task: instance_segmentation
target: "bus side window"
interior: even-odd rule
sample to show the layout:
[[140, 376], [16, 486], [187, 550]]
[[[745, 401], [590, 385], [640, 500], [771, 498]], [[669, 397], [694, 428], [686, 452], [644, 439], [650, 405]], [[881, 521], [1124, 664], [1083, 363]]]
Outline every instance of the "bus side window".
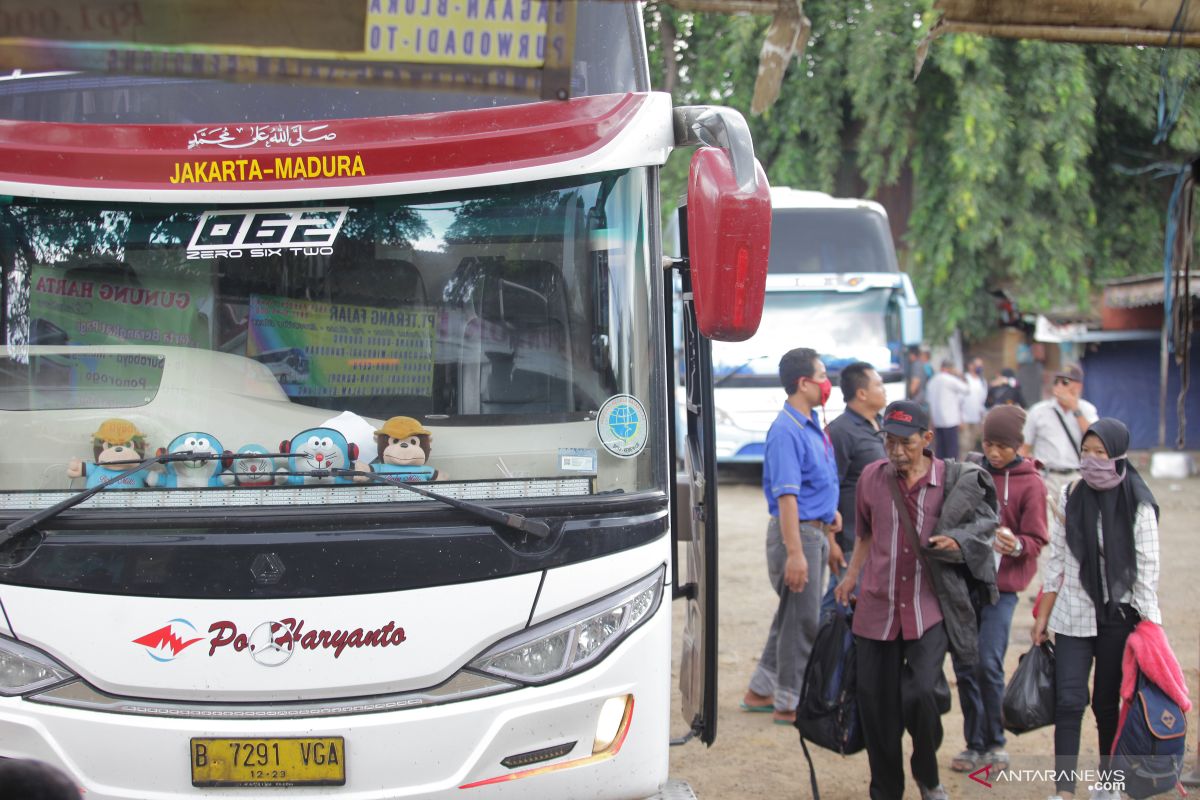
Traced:
[[570, 410], [572, 381], [570, 335], [564, 278], [556, 265], [544, 260], [507, 260], [503, 258], [465, 258], [448, 285], [447, 312], [453, 324], [448, 332], [451, 342], [438, 343], [457, 355], [456, 413], [469, 414], [558, 412]]
[[331, 276], [331, 286], [332, 302], [354, 304], [392, 309], [399, 308], [424, 307], [427, 302], [426, 289], [421, 273], [413, 263], [399, 259], [377, 259], [366, 262], [351, 261], [336, 265]]

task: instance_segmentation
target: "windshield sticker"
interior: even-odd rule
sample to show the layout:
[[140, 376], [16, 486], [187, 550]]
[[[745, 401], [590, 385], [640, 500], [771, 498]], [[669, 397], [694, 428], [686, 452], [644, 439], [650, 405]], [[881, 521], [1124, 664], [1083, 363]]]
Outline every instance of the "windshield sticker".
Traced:
[[597, 455], [596, 449], [584, 448], [559, 448], [558, 452], [561, 470], [591, 473], [596, 473]]
[[298, 124], [261, 124], [257, 125], [208, 127], [198, 129], [192, 136], [188, 143], [188, 150], [204, 146], [215, 146], [227, 149], [240, 149], [260, 144], [267, 148], [277, 145], [292, 147], [320, 142], [333, 141], [338, 136], [334, 131], [325, 132], [329, 125], [325, 124], [310, 126]]
[[620, 458], [632, 458], [643, 450], [648, 438], [647, 420], [644, 408], [640, 401], [631, 395], [624, 394], [611, 397], [601, 406], [596, 420], [598, 437], [607, 451]]
[[285, 253], [309, 255], [333, 255], [332, 246], [338, 237], [349, 208], [343, 207], [207, 211], [202, 214], [187, 249], [188, 260], [218, 258], [267, 257], [280, 256]]
[[227, 183], [272, 180], [278, 181], [323, 178], [365, 177], [367, 172], [361, 155], [338, 154], [315, 156], [280, 156], [270, 160], [257, 158], [219, 159], [175, 162], [167, 180], [172, 184]]

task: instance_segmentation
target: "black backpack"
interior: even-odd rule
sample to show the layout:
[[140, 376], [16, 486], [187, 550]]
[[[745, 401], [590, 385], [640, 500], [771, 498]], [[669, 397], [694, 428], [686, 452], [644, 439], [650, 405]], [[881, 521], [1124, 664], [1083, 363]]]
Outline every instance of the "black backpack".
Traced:
[[1114, 741], [1111, 765], [1113, 771], [1121, 771], [1123, 782], [1122, 790], [1132, 798], [1147, 798], [1175, 789], [1178, 783], [1185, 759], [1186, 714], [1176, 702], [1139, 670], [1137, 676], [1134, 696], [1122, 711], [1120, 726]]
[[858, 710], [856, 691], [856, 647], [851, 629], [852, 615], [838, 609], [823, 622], [816, 637], [803, 677], [795, 725], [799, 731], [801, 744], [809, 766], [811, 786], [814, 800], [820, 799], [815, 772], [806, 741], [845, 756], [861, 751], [865, 746]]

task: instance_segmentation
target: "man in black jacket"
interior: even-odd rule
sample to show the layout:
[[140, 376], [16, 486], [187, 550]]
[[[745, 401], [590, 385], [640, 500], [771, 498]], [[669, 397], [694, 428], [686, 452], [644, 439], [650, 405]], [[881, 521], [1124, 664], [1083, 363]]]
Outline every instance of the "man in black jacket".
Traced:
[[868, 362], [854, 362], [840, 372], [840, 384], [847, 409], [826, 427], [836, 460], [839, 482], [839, 510], [842, 516], [842, 529], [831, 543], [829, 560], [830, 580], [827, 592], [821, 604], [822, 619], [835, 608], [834, 591], [852, 557], [855, 539], [855, 490], [862, 471], [870, 464], [885, 458], [881, 413], [887, 404], [887, 397], [882, 377]]

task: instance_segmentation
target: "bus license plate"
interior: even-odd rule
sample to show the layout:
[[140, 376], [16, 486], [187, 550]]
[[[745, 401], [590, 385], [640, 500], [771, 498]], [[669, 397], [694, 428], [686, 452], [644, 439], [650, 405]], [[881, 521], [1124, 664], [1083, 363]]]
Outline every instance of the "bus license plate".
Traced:
[[328, 786], [344, 786], [346, 753], [343, 736], [318, 738], [279, 738], [257, 739], [231, 738], [192, 738], [190, 742], [192, 785], [196, 787], [238, 787], [323, 785]]

